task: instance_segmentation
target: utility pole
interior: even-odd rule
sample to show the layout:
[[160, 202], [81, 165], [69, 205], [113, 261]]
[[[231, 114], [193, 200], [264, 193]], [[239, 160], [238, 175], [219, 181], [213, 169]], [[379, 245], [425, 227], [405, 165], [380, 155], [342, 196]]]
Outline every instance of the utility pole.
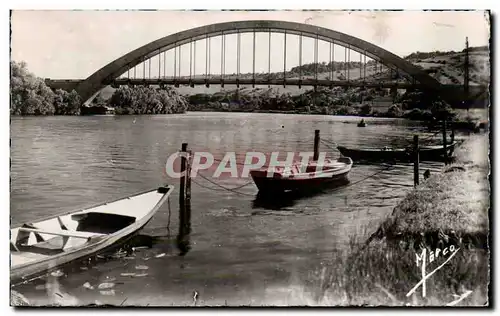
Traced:
[[467, 111], [468, 113], [469, 111], [469, 48], [468, 37], [466, 37], [465, 59], [464, 66], [464, 98], [466, 103]]

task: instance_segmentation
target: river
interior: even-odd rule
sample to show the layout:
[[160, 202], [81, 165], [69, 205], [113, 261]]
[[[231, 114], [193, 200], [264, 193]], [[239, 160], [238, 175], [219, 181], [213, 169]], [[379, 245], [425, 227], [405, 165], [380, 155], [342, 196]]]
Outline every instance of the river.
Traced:
[[[131, 256], [85, 265], [76, 263], [71, 272], [57, 278], [41, 278], [15, 288], [37, 305], [55, 302], [46, 286], [55, 282], [62, 297], [78, 304], [96, 303], [134, 305], [192, 305], [195, 290], [198, 304], [263, 305], [303, 304], [290, 298], [288, 290], [303, 277], [329, 260], [334, 250], [345, 247], [353, 237], [362, 240], [372, 232], [413, 186], [413, 165], [397, 164], [393, 168], [369, 177], [387, 166], [378, 164], [355, 164], [349, 176], [352, 186], [294, 200], [271, 203], [256, 199], [257, 188], [252, 184], [241, 188], [238, 195], [229, 191], [208, 189], [215, 186], [200, 177], [192, 185], [191, 250], [181, 257], [175, 243], [178, 226], [178, 192], [174, 191], [170, 210], [165, 204], [140, 234], [158, 237], [151, 248], [139, 249]], [[167, 157], [179, 150], [184, 141], [193, 150], [209, 151], [221, 159], [226, 152], [261, 151], [267, 153], [274, 151], [313, 151], [314, 129], [320, 129], [323, 141], [351, 146], [383, 146], [407, 143], [417, 131], [425, 138], [425, 129], [416, 123], [400, 119], [367, 118], [367, 128], [357, 128], [356, 123], [360, 118], [316, 115], [303, 115], [240, 113], [208, 113], [195, 112], [179, 115], [58, 117], [12, 117], [11, 122], [11, 227], [52, 215], [170, 183], [178, 187], [178, 180], [167, 178], [164, 170]], [[94, 287], [106, 281], [115, 283], [114, 292], [87, 289], [82, 286], [87, 282]], [[225, 178], [216, 181], [227, 187], [236, 187], [245, 183], [248, 179]], [[422, 163], [420, 171], [439, 170], [443, 165], [439, 163]], [[140, 277], [122, 276], [122, 273], [137, 272], [136, 266], [148, 267]], [[336, 157], [340, 154], [321, 142], [321, 149], [329, 152], [329, 156]]]

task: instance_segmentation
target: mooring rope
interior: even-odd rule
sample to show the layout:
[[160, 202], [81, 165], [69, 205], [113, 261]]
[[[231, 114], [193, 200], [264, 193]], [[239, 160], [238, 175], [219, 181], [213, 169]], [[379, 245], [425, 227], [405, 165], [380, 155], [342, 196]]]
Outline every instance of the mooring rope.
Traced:
[[[212, 180], [205, 176], [200, 173], [198, 173], [199, 176], [208, 182], [218, 187], [216, 188], [211, 187], [203, 184], [193, 179], [191, 181], [201, 187], [209, 190], [221, 192], [226, 191], [246, 196], [254, 196], [254, 195], [241, 192], [237, 191], [238, 190], [249, 185], [253, 183], [253, 181], [249, 181], [241, 185], [232, 188], [226, 187]], [[377, 175], [394, 167], [392, 164], [387, 167], [383, 168], [380, 170], [364, 178], [357, 181], [338, 188], [336, 190], [330, 191], [333, 192], [345, 188], [353, 186], [359, 183]], [[321, 142], [330, 149], [335, 150], [337, 149], [333, 147], [337, 143], [328, 141], [324, 139], [320, 139]], [[214, 161], [221, 162], [223, 160], [214, 157]], [[237, 165], [243, 166], [247, 165], [244, 163], [240, 163], [236, 162]]]
[[[204, 176], [201, 174], [199, 174], [200, 177], [213, 184], [220, 188], [225, 190], [231, 192], [238, 194], [249, 196], [254, 196], [251, 194], [249, 194], [241, 192], [235, 191], [238, 189], [246, 186], [252, 183], [252, 181], [250, 181], [243, 185], [239, 186], [235, 188], [228, 188], [219, 184], [214, 181], [209, 179], [209, 178]], [[195, 183], [199, 185], [199, 183], [195, 182]], [[213, 190], [215, 188], [209, 188]]]
[[345, 188], [353, 186], [359, 183], [375, 176], [394, 167], [394, 165], [389, 165], [389, 166], [378, 171], [364, 178], [352, 183], [349, 183], [348, 185], [340, 187], [335, 190], [331, 191], [334, 192], [343, 188]]
[[[254, 196], [254, 195], [236, 191], [238, 189], [240, 189], [252, 183], [252, 181], [248, 181], [248, 182], [244, 184], [234, 188], [228, 188], [221, 185], [200, 174], [199, 174], [202, 178], [220, 188], [221, 189], [213, 188], [209, 187], [198, 182], [192, 179], [193, 182], [201, 187], [211, 190], [216, 191], [220, 191], [224, 190], [238, 194], [249, 196]], [[370, 175], [352, 183], [340, 187], [328, 192], [335, 192], [342, 189], [353, 186], [364, 181], [377, 175], [394, 167], [394, 165], [390, 165], [385, 167]]]
[[337, 149], [335, 147], [331, 147], [334, 146], [337, 144], [335, 142], [331, 142], [331, 143], [325, 140], [321, 139], [320, 140], [321, 144], [322, 143], [330, 149], [335, 150]]

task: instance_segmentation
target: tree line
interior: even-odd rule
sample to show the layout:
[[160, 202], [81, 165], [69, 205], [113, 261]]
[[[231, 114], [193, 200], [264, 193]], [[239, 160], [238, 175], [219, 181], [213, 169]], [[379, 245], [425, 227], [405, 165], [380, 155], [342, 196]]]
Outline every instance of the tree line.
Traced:
[[[78, 93], [74, 90], [70, 92], [60, 89], [54, 91], [46, 85], [44, 80], [28, 71], [26, 63], [11, 61], [10, 66], [11, 73], [10, 86], [10, 114], [23, 116], [56, 115], [79, 115], [84, 113], [101, 113], [97, 111], [87, 110], [82, 112], [82, 100]], [[183, 113], [187, 110], [188, 104], [185, 98], [177, 93], [174, 88], [166, 87], [162, 88], [141, 86], [135, 87], [122, 86], [113, 92], [112, 96], [107, 101], [99, 94], [91, 103], [90, 108], [113, 107], [115, 114], [162, 114]]]
[[121, 86], [117, 89], [116, 89], [109, 100], [108, 105], [115, 108], [115, 114], [165, 114], [184, 113], [188, 107], [188, 103], [184, 97], [178, 94], [176, 90], [171, 87], [137, 86], [133, 87], [125, 86]]
[[19, 62], [11, 61], [10, 64], [11, 77], [10, 82], [10, 115], [80, 115], [81, 98], [75, 90], [68, 92], [64, 90], [58, 89], [54, 91], [47, 86], [42, 78], [37, 77], [27, 70], [27, 66], [25, 62]]
[[[257, 88], [253, 89], [239, 89], [211, 94], [197, 94], [189, 96], [189, 111], [205, 111], [242, 112], [276, 112], [314, 114], [375, 116], [384, 117], [402, 117], [410, 119], [429, 121], [438, 120], [445, 116], [449, 119], [453, 119], [453, 112], [451, 108], [433, 96], [418, 90], [401, 93], [397, 91], [390, 92], [386, 89], [372, 88], [365, 89], [359, 87], [347, 88], [339, 87], [329, 88], [319, 87], [315, 90], [309, 90], [300, 94], [280, 93], [272, 89]], [[386, 111], [379, 112], [373, 105], [372, 101], [381, 97], [390, 97], [392, 104]]]

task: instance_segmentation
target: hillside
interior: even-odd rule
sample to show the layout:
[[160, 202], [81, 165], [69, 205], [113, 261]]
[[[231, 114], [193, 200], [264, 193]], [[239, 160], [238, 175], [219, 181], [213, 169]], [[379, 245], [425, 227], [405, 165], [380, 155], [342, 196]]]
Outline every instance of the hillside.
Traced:
[[[419, 52], [410, 54], [404, 58], [424, 70], [443, 84], [463, 84], [464, 78], [465, 51], [459, 52], [452, 51], [448, 52], [429, 52], [425, 53]], [[469, 83], [471, 86], [476, 85], [488, 85], [490, 82], [490, 53], [488, 47], [474, 47], [469, 49]], [[223, 88], [217, 85], [213, 85], [208, 88], [204, 86], [196, 86], [192, 88], [188, 86], [182, 86], [177, 88], [180, 94], [188, 96], [198, 94], [211, 94], [223, 91], [232, 91], [236, 89], [236, 85], [227, 85]], [[403, 82], [404, 78], [395, 79], [396, 73], [387, 70], [380, 72], [376, 69], [373, 61], [366, 64], [366, 81], [375, 80], [387, 80]], [[313, 88], [311, 87], [303, 87], [300, 89], [296, 86], [272, 86], [270, 89], [266, 86], [258, 86], [257, 89], [268, 89], [273, 93], [297, 95]], [[365, 69], [357, 62], [351, 62], [351, 67], [348, 71], [349, 80], [360, 80], [360, 75], [364, 76]], [[346, 76], [345, 69], [345, 64], [342, 62], [336, 62], [334, 66], [334, 80], [345, 80]], [[314, 64], [302, 65], [302, 78], [306, 79], [311, 79], [315, 78], [314, 69]], [[287, 78], [295, 79], [299, 79], [299, 67], [294, 67], [286, 73]], [[318, 79], [326, 79], [330, 78], [330, 72], [327, 70], [318, 72]], [[271, 74], [272, 78], [283, 78], [283, 72]], [[329, 65], [324, 63], [318, 65], [318, 69], [328, 69]], [[252, 74], [241, 74], [239, 78], [251, 78]], [[269, 74], [256, 74], [257, 77], [267, 78]], [[237, 77], [231, 75], [225, 78]]]
[[[426, 71], [433, 77], [443, 84], [463, 84], [464, 78], [464, 74], [465, 52], [454, 52], [456, 51], [442, 52], [437, 51], [435, 52], [415, 52], [403, 58], [407, 60]], [[490, 53], [488, 47], [471, 47], [469, 50], [469, 83], [471, 86], [478, 85], [488, 85], [490, 82]], [[208, 88], [201, 85], [196, 87], [182, 86], [176, 88], [179, 93], [186, 96], [201, 94], [213, 94], [217, 92], [229, 92], [236, 90], [236, 85], [227, 85], [223, 88], [218, 85], [212, 85]], [[299, 89], [297, 86], [273, 86], [269, 87], [264, 85], [255, 87], [259, 90], [267, 90], [271, 93], [297, 95], [313, 88], [311, 87], [303, 87]], [[376, 71], [374, 61], [369, 61], [366, 67], [366, 80], [394, 80], [395, 72], [384, 71], [380, 73]], [[360, 74], [364, 76], [365, 67], [360, 67], [360, 62], [350, 62], [351, 67], [348, 71], [350, 80], [356, 80], [360, 79]], [[334, 73], [334, 80], [345, 80], [346, 75], [344, 62], [337, 62], [333, 65]], [[329, 65], [321, 62], [318, 66], [318, 79], [327, 79], [331, 76], [329, 70], [321, 71], [322, 70], [329, 69]], [[314, 79], [314, 64], [302, 65], [302, 78]], [[286, 74], [287, 78], [299, 79], [299, 67], [293, 67]], [[104, 99], [108, 99], [113, 93], [115, 89], [108, 85], [101, 93]], [[283, 78], [283, 72], [270, 74], [272, 78]], [[266, 78], [270, 75], [266, 73], [255, 74], [257, 78]], [[240, 74], [240, 78], [252, 78], [252, 74], [248, 73], [246, 74]], [[226, 75], [226, 78], [236, 77], [234, 74], [232, 75]], [[404, 81], [405, 79], [399, 77], [398, 81]], [[215, 75], [212, 77], [218, 77], [221, 75]]]
[[[448, 54], [425, 58], [407, 58], [407, 60], [420, 67], [443, 84], [464, 84], [464, 74], [465, 52], [450, 52]], [[490, 55], [488, 50], [474, 50], [469, 53], [469, 85], [488, 85], [490, 82]]]

